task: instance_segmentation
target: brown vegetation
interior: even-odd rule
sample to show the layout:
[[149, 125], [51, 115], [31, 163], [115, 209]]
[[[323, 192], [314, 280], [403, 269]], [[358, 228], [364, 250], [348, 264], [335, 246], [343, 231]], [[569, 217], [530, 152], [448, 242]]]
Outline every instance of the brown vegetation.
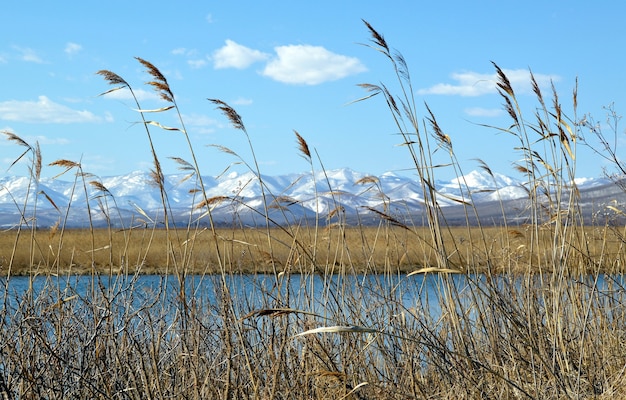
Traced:
[[[374, 212], [381, 218], [378, 227], [349, 227], [341, 219], [329, 228], [321, 225], [322, 216], [309, 226], [275, 226], [268, 216], [257, 229], [216, 229], [210, 209], [219, 198], [207, 198], [194, 151], [173, 93], [164, 75], [151, 63], [138, 58], [153, 80], [148, 83], [169, 106], [151, 112], [176, 112], [181, 127], [166, 127], [155, 121], [142, 119], [153, 161], [152, 182], [160, 189], [163, 220], [157, 227], [72, 231], [61, 220], [51, 231], [38, 230], [23, 204], [16, 206], [24, 221], [18, 228], [1, 233], [0, 399], [165, 399], [332, 399], [619, 398], [626, 396], [626, 291], [622, 281], [625, 228], [610, 225], [587, 227], [582, 221], [575, 184], [576, 147], [587, 129], [605, 144], [599, 151], [623, 173], [626, 169], [596, 126], [578, 121], [574, 91], [572, 117], [566, 117], [556, 91], [549, 106], [531, 74], [537, 105], [527, 119], [504, 72], [495, 64], [499, 89], [512, 124], [506, 128], [492, 127], [519, 140], [520, 163], [516, 168], [526, 176], [530, 219], [521, 227], [503, 220], [501, 227], [449, 227], [436, 201], [442, 196], [432, 184], [438, 168], [453, 168], [459, 177], [464, 176], [454, 154], [453, 137], [445, 133], [427, 106], [425, 119], [418, 116], [406, 62], [368, 22], [372, 47], [391, 62], [400, 94], [396, 97], [387, 85], [364, 84], [368, 97], [383, 96], [424, 192], [424, 227], [409, 226], [388, 214], [384, 201]], [[188, 143], [190, 161], [175, 159], [198, 184], [199, 204], [208, 227], [175, 228], [169, 219], [170, 206], [157, 151], [151, 139], [151, 129], [174, 131]], [[263, 183], [251, 138], [238, 113], [222, 100], [210, 100], [245, 138], [253, 159], [248, 163], [229, 148], [219, 147], [254, 172], [263, 191], [265, 217], [275, 198]], [[75, 191], [86, 195], [90, 186], [109, 196], [75, 161], [57, 160], [51, 164], [75, 173]], [[30, 156], [33, 188], [42, 170], [40, 148], [6, 131], [9, 140], [24, 149], [18, 160]], [[296, 132], [298, 148], [313, 171], [317, 167], [305, 138]], [[128, 82], [111, 71], [98, 72], [110, 84], [134, 91]], [[163, 274], [156, 287], [143, 286], [139, 274]], [[477, 213], [469, 198], [456, 199], [470, 217]], [[450, 162], [433, 163], [434, 149], [443, 149]]]
[[[383, 225], [376, 227], [344, 227], [332, 226], [321, 228], [317, 234], [310, 228], [299, 228], [294, 235], [281, 229], [221, 228], [215, 230], [203, 229], [190, 234], [185, 230], [177, 230], [174, 234], [163, 229], [136, 228], [112, 233], [106, 230], [65, 230], [61, 243], [59, 235], [43, 230], [36, 231], [32, 237], [22, 236], [16, 241], [15, 230], [0, 232], [0, 248], [7, 249], [17, 245], [11, 268], [11, 275], [64, 275], [87, 274], [107, 275], [120, 273], [131, 274], [174, 274], [180, 271], [172, 260], [170, 236], [176, 237], [179, 243], [189, 249], [183, 264], [184, 273], [192, 275], [219, 274], [222, 267], [229, 273], [272, 273], [275, 267], [279, 272], [304, 274], [317, 272], [320, 265], [325, 273], [375, 274], [394, 273], [410, 273], [419, 269], [438, 266], [429, 229], [425, 227], [403, 228]], [[442, 244], [450, 250], [448, 266], [462, 273], [502, 273], [551, 272], [554, 233], [548, 225], [540, 230], [536, 247], [530, 241], [530, 225], [513, 228], [493, 227], [450, 227], [443, 231]], [[581, 228], [562, 251], [569, 256], [563, 260], [569, 273], [623, 273], [622, 255], [624, 251], [623, 229], [607, 226]], [[0, 260], [0, 274], [7, 275], [8, 261], [6, 253]], [[221, 265], [212, 247], [215, 237], [221, 249]], [[316, 255], [315, 262], [311, 263], [312, 253]]]

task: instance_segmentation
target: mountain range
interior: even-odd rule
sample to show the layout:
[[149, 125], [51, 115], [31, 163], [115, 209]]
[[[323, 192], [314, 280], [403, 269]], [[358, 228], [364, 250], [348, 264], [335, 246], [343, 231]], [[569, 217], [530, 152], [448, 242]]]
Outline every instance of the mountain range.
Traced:
[[[390, 172], [375, 177], [346, 168], [334, 170], [275, 176], [256, 176], [253, 172], [242, 173], [232, 172], [219, 177], [203, 176], [202, 180], [214, 222], [219, 225], [254, 225], [265, 224], [265, 203], [272, 222], [280, 224], [300, 224], [317, 218], [320, 223], [336, 222], [341, 217], [345, 223], [375, 224], [382, 218], [411, 225], [425, 224], [424, 209], [424, 186], [416, 179]], [[34, 183], [29, 177], [9, 176], [0, 178], [0, 225], [6, 229], [18, 226], [21, 222], [30, 225], [35, 221], [38, 228], [49, 227], [58, 222], [70, 228], [88, 227], [90, 222], [95, 226], [105, 226], [109, 223], [116, 227], [146, 224], [161, 223], [163, 218], [161, 192], [148, 172], [133, 172], [125, 175], [72, 181], [46, 178]], [[437, 200], [447, 221], [452, 224], [480, 223], [499, 224], [505, 218], [510, 222], [523, 223], [527, 217], [528, 190], [522, 182], [501, 174], [475, 170], [466, 175], [447, 181], [436, 181]], [[199, 189], [199, 180], [194, 176], [173, 174], [164, 176], [164, 185], [168, 200], [170, 221], [185, 227], [190, 221], [207, 224], [206, 208], [201, 205], [205, 199]], [[610, 217], [626, 203], [624, 186], [605, 178], [576, 180], [580, 196], [579, 202], [585, 218], [591, 219]], [[466, 205], [471, 203], [476, 211], [468, 213]]]

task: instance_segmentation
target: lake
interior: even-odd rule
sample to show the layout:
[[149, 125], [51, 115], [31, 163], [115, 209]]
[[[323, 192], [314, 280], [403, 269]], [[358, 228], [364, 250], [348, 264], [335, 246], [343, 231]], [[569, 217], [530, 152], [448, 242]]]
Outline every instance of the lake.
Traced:
[[[325, 318], [340, 314], [363, 322], [382, 313], [407, 313], [436, 320], [442, 313], [442, 306], [449, 307], [451, 302], [457, 309], [476, 302], [476, 297], [494, 299], [500, 291], [508, 296], [518, 291], [523, 282], [501, 275], [496, 284], [487, 284], [485, 276], [469, 275], [333, 275], [327, 276], [295, 274], [278, 278], [272, 275], [187, 276], [182, 282], [174, 275], [125, 275], [94, 278], [82, 275], [58, 277], [50, 276], [0, 278], [0, 302], [13, 311], [26, 301], [32, 304], [102, 304], [113, 305], [123, 312], [159, 308], [165, 314], [179, 311], [182, 294], [188, 303], [206, 309], [217, 309], [226, 299], [234, 305], [233, 309], [243, 315], [260, 310], [279, 309], [305, 310]], [[584, 290], [579, 291], [595, 301], [622, 301], [624, 296], [624, 277], [620, 275], [609, 276], [601, 275], [596, 278], [590, 276], [567, 280], [568, 284]], [[531, 284], [548, 293], [553, 289], [549, 277], [538, 278]]]

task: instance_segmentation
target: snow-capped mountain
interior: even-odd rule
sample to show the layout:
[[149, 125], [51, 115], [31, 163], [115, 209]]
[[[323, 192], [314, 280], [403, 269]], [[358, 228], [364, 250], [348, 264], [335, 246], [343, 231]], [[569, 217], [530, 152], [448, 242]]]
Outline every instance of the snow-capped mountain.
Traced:
[[[360, 223], [374, 222], [381, 216], [371, 209], [402, 219], [408, 215], [419, 216], [424, 207], [424, 193], [431, 189], [415, 179], [389, 172], [376, 177], [348, 169], [339, 169], [309, 173], [257, 177], [253, 172], [240, 174], [235, 172], [218, 177], [202, 176], [205, 197], [200, 188], [200, 181], [197, 177], [178, 174], [165, 176], [164, 187], [170, 215], [176, 223], [185, 224], [198, 218], [206, 224], [206, 208], [203, 202], [208, 200], [214, 221], [219, 224], [243, 223], [247, 224], [264, 223], [266, 212], [275, 223], [298, 223], [316, 216], [329, 221], [334, 217]], [[160, 190], [148, 173], [134, 172], [126, 175], [71, 181], [55, 179], [43, 179], [36, 183], [25, 177], [5, 177], [0, 179], [0, 225], [7, 227], [15, 226], [21, 222], [31, 224], [34, 220], [39, 227], [50, 226], [59, 220], [69, 227], [88, 226], [90, 215], [92, 224], [100, 226], [110, 223], [116, 226], [159, 221], [163, 214], [163, 198]], [[483, 171], [473, 171], [466, 175], [449, 181], [436, 181], [437, 203], [453, 216], [455, 210], [465, 203], [484, 207], [495, 202], [505, 208], [521, 207], [513, 204], [527, 198], [528, 192], [521, 182], [501, 174], [489, 174]], [[577, 182], [581, 192], [588, 193], [585, 198], [598, 207], [596, 200], [608, 202], [619, 198], [623, 200], [624, 192], [607, 179], [585, 179]]]

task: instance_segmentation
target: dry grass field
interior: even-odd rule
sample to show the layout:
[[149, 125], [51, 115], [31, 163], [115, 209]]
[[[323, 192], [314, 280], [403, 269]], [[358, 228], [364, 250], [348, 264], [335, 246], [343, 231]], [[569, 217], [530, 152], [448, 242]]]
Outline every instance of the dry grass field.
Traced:
[[[10, 271], [11, 275], [140, 274], [173, 274], [181, 272], [191, 275], [230, 273], [317, 273], [310, 265], [323, 266], [323, 273], [377, 274], [382, 273], [410, 273], [423, 268], [438, 267], [433, 241], [428, 228], [424, 227], [407, 228], [382, 225], [378, 227], [322, 227], [317, 233], [311, 228], [298, 228], [295, 235], [281, 229], [220, 228], [213, 233], [209, 228], [196, 231], [135, 228], [123, 231], [93, 230], [67, 230], [62, 234], [40, 229], [32, 235], [21, 235], [16, 243], [16, 233], [12, 230], [0, 232], [0, 249], [16, 248]], [[534, 245], [529, 225], [514, 228], [492, 227], [449, 227], [443, 231], [443, 244], [448, 252], [448, 266], [464, 273], [503, 273], [550, 272], [553, 261], [554, 232], [550, 226], [541, 229]], [[623, 273], [624, 227], [599, 226], [580, 228], [563, 244], [567, 271], [571, 273]], [[0, 259], [0, 275], [9, 273], [9, 252], [5, 252]], [[213, 247], [216, 239], [220, 248], [221, 264]]]

